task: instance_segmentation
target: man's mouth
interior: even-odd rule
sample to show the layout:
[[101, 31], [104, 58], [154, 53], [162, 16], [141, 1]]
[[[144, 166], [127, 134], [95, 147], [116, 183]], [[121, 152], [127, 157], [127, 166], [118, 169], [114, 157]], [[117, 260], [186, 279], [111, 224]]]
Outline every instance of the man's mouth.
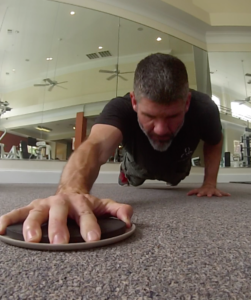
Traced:
[[169, 142], [172, 138], [172, 136], [168, 136], [164, 137], [156, 136], [157, 135], [153, 136], [150, 136], [150, 137], [153, 141], [157, 141], [161, 143]]

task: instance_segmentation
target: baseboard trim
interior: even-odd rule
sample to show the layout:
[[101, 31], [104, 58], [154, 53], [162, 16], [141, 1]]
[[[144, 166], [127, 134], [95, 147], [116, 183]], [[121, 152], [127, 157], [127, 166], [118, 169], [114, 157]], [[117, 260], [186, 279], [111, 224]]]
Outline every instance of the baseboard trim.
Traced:
[[[29, 170], [12, 170], [4, 169], [0, 171], [0, 184], [22, 183], [27, 184], [27, 183], [42, 184], [58, 184], [61, 175], [61, 171]], [[229, 173], [219, 173], [218, 178], [218, 183], [227, 183], [231, 181], [251, 181], [251, 175], [250, 169], [245, 169], [239, 172], [231, 172], [231, 169], [228, 169]], [[118, 183], [118, 171], [101, 171], [95, 183]], [[195, 172], [191, 172], [189, 176], [182, 181], [184, 183], [203, 183], [203, 178], [204, 170], [202, 167], [201, 170]], [[159, 181], [147, 180], [146, 183], [162, 183]]]

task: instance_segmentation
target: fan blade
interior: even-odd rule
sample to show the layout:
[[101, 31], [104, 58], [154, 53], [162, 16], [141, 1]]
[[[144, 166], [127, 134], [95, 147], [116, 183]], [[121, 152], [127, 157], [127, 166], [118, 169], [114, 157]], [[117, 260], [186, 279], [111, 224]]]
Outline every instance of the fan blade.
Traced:
[[246, 73], [245, 76], [247, 76], [251, 77], [251, 73]]
[[64, 81], [62, 82], [57, 82], [57, 84], [67, 83], [69, 81]]
[[51, 78], [47, 78], [43, 80], [46, 81], [50, 83], [51, 84], [57, 84], [57, 82], [50, 79]]
[[243, 100], [235, 100], [232, 102], [238, 102], [239, 104], [239, 102], [243, 103], [247, 101]]
[[34, 84], [34, 86], [49, 86], [51, 84]]
[[115, 71], [103, 70], [99, 70], [100, 73], [109, 73], [113, 74], [117, 72]]
[[48, 90], [48, 91], [52, 91], [52, 90], [55, 85], [51, 85], [49, 89]]
[[62, 88], [63, 89], [68, 89], [59, 85], [55, 85], [58, 87]]
[[107, 80], [110, 80], [116, 77], [118, 75], [115, 74], [107, 78]]
[[120, 75], [117, 76], [119, 77], [125, 81], [128, 81], [126, 78]]
[[135, 73], [132, 71], [128, 71], [130, 72], [120, 72], [120, 74], [124, 74]]
[[251, 84], [251, 80], [250, 79], [247, 83], [247, 84]]

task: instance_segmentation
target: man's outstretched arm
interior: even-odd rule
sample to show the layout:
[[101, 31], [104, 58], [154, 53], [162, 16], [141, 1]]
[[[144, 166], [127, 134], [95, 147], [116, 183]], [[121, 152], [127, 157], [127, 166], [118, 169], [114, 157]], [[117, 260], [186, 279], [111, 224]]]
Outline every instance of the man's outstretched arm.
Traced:
[[217, 179], [219, 168], [221, 158], [223, 139], [223, 134], [221, 140], [218, 144], [215, 145], [211, 145], [207, 143], [204, 143], [204, 155], [205, 169], [204, 180], [202, 185], [199, 189], [195, 189], [189, 192], [188, 195], [193, 195], [195, 194], [200, 197], [201, 196], [209, 196], [207, 197], [216, 196], [230, 196], [230, 194], [228, 193], [223, 192], [217, 189]]
[[115, 216], [122, 220], [130, 227], [130, 219], [133, 212], [131, 206], [117, 203], [110, 199], [99, 199], [89, 194], [90, 190], [98, 175], [101, 165], [106, 162], [110, 155], [114, 152], [116, 148], [122, 140], [122, 134], [120, 130], [110, 125], [94, 125], [89, 137], [72, 155], [63, 171], [58, 189], [56, 195], [43, 199], [37, 199], [33, 201], [28, 205], [4, 215], [0, 219], [0, 234], [4, 234], [6, 227], [13, 223], [24, 222], [23, 227], [23, 233], [25, 241], [34, 242], [39, 242], [41, 239], [41, 225], [49, 219], [49, 237], [50, 243], [57, 244], [69, 243], [69, 234], [67, 226], [67, 218], [69, 217], [75, 220], [79, 224], [80, 228], [81, 234], [85, 241], [94, 241], [100, 239], [101, 234], [96, 217], [101, 215], [108, 214]]

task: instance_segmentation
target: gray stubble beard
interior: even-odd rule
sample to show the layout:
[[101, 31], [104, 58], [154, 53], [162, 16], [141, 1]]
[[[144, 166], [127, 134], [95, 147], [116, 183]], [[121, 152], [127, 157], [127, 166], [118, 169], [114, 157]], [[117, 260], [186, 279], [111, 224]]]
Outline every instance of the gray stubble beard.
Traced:
[[183, 126], [184, 125], [184, 121], [182, 124], [175, 134], [168, 142], [160, 143], [155, 143], [149, 136], [143, 128], [138, 119], [138, 123], [140, 127], [143, 132], [147, 137], [150, 143], [154, 150], [161, 152], [163, 152], [167, 150], [171, 145], [175, 137], [179, 132]]
[[150, 143], [154, 150], [161, 152], [163, 152], [167, 150], [170, 146], [173, 140], [173, 138], [167, 142], [161, 143], [155, 143], [149, 136], [143, 128], [138, 119], [138, 123], [140, 127], [143, 132], [147, 137]]

